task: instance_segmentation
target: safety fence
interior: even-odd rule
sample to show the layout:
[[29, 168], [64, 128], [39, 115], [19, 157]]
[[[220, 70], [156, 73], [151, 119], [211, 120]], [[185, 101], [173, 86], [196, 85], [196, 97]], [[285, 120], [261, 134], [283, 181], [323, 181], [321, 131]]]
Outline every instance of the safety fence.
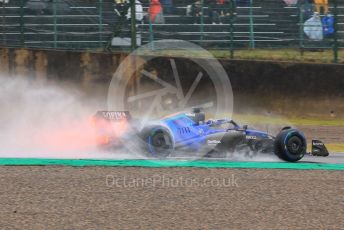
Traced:
[[318, 5], [306, 0], [226, 0], [172, 1], [160, 0], [142, 1], [132, 0], [8, 0], [0, 0], [0, 45], [4, 47], [21, 47], [50, 49], [97, 50], [129, 50], [141, 45], [164, 39], [180, 39], [190, 41], [209, 49], [216, 49], [229, 51], [233, 57], [235, 50], [250, 49], [266, 49], [270, 48], [287, 49], [297, 49], [301, 51], [329, 49], [333, 51], [333, 61], [338, 62], [338, 50], [344, 46], [344, 3], [335, 0], [329, 1], [328, 5]]

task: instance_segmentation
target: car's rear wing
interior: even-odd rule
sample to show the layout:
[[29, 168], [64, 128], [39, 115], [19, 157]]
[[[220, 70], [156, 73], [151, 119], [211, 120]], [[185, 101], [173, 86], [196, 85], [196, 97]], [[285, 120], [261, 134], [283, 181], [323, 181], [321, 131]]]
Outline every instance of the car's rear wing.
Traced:
[[95, 128], [96, 134], [96, 142], [98, 146], [119, 145], [117, 146], [121, 145], [121, 138], [129, 129], [131, 117], [129, 111], [98, 111], [93, 117], [92, 121]]

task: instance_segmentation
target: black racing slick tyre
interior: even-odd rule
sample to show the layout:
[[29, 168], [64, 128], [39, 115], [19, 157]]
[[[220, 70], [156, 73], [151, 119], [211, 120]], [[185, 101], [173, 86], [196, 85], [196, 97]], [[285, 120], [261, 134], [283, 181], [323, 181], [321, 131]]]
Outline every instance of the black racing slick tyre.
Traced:
[[162, 126], [151, 126], [143, 129], [141, 133], [141, 136], [145, 144], [145, 149], [148, 156], [156, 158], [165, 158], [172, 154], [174, 150], [174, 145], [172, 136], [167, 128], [166, 128]]
[[303, 158], [306, 153], [307, 147], [306, 139], [303, 133], [296, 129], [284, 129], [286, 130], [282, 130], [276, 137], [275, 142], [274, 148], [275, 146], [275, 154], [281, 159], [290, 162], [294, 162], [298, 161]]

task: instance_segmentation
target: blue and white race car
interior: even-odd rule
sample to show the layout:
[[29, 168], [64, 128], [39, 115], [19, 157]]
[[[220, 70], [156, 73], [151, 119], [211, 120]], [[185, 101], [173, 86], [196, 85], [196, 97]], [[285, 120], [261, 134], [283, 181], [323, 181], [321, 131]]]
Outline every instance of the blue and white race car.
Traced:
[[[265, 132], [251, 129], [246, 125], [240, 126], [234, 121], [229, 119], [205, 120], [205, 114], [199, 108], [195, 108], [191, 113], [180, 113], [166, 117], [156, 122], [154, 122], [140, 130], [137, 129], [135, 123], [131, 118], [129, 112], [114, 112], [104, 111], [98, 112], [95, 116], [95, 122], [97, 129], [98, 138], [97, 138], [99, 146], [114, 147], [119, 147], [128, 142], [139, 139], [139, 143], [140, 149], [151, 157], [160, 158], [165, 158], [170, 156], [176, 151], [180, 151], [186, 154], [189, 152], [202, 152], [204, 157], [225, 157], [227, 153], [260, 154], [267, 154], [272, 153], [277, 155], [280, 159], [291, 162], [295, 162], [301, 160], [307, 153], [307, 142], [304, 134], [299, 130], [289, 127], [284, 127], [275, 137]], [[328, 156], [329, 154], [324, 144], [318, 140], [313, 140], [310, 155], [319, 156]]]

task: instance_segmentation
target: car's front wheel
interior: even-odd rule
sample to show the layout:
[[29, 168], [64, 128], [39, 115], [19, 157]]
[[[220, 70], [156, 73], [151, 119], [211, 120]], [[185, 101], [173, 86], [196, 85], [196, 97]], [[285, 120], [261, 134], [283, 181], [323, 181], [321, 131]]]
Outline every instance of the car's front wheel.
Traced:
[[306, 140], [303, 133], [296, 129], [285, 129], [280, 132], [276, 137], [275, 142], [275, 153], [280, 159], [291, 162], [295, 162], [298, 161], [303, 158], [306, 153], [307, 145]]

